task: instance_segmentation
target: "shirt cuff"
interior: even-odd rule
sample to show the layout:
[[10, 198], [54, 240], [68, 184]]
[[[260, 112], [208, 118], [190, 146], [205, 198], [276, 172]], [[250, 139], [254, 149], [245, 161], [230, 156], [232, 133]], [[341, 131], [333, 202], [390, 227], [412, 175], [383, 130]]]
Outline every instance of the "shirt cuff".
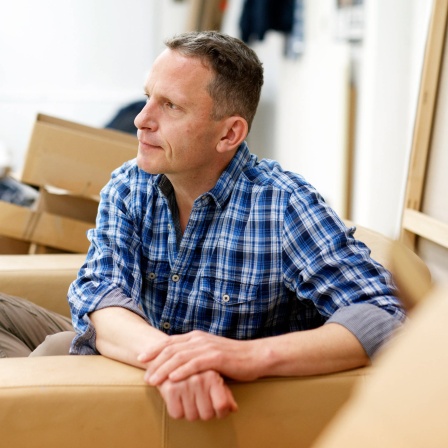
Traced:
[[337, 323], [348, 329], [359, 341], [363, 347], [369, 358], [373, 357], [380, 347], [390, 339], [398, 328], [402, 325], [401, 321], [384, 310], [372, 304], [355, 304], [338, 309], [325, 323]]
[[[96, 348], [96, 331], [87, 313], [83, 318], [83, 319], [87, 326], [86, 330], [82, 333], [77, 334], [74, 339], [70, 349], [70, 354], [75, 355], [95, 355], [100, 354]], [[141, 317], [148, 322], [148, 320], [143, 311], [141, 305], [137, 305], [133, 300], [125, 295], [120, 290], [116, 289], [111, 291], [103, 297], [94, 311], [110, 307], [121, 307], [133, 312]]]

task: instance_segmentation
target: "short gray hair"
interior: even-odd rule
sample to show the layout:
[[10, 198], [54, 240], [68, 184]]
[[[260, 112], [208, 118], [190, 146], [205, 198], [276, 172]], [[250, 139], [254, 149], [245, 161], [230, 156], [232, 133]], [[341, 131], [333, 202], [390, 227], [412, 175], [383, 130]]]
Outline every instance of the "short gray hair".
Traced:
[[213, 81], [208, 86], [209, 93], [214, 103], [212, 118], [218, 120], [228, 116], [237, 115], [243, 117], [247, 122], [250, 129], [254, 117], [258, 106], [263, 82], [263, 67], [255, 52], [239, 39], [214, 31], [195, 31], [177, 35], [165, 41], [165, 45], [173, 51], [177, 51], [186, 56], [200, 58], [206, 66], [210, 67], [215, 74]]

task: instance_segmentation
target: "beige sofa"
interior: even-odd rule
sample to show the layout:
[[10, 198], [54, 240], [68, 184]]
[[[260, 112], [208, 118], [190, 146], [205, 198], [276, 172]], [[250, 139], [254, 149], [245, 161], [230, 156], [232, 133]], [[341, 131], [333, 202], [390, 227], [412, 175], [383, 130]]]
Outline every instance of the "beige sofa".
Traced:
[[444, 448], [448, 446], [448, 351], [446, 347], [448, 338], [448, 285], [437, 285], [426, 296], [425, 302], [415, 310], [405, 329], [395, 339], [376, 361], [366, 381], [357, 384], [353, 395], [319, 437], [313, 448], [402, 448]]
[[[249, 383], [230, 383], [231, 388], [239, 405], [239, 411], [226, 419], [193, 423], [169, 418], [157, 390], [144, 384], [142, 370], [99, 356], [82, 357], [64, 356], [58, 357], [0, 359], [0, 442], [4, 447], [42, 447], [49, 448], [89, 446], [113, 448], [117, 447], [218, 448], [309, 447], [348, 399], [355, 385], [365, 380], [370, 369], [362, 369], [336, 374], [302, 378], [285, 378], [265, 379]], [[26, 255], [22, 256], [0, 256], [0, 291], [30, 299], [43, 306], [67, 314], [68, 310], [64, 294], [85, 257], [77, 255]], [[372, 249], [373, 257], [387, 266], [390, 240], [361, 228], [357, 233]]]

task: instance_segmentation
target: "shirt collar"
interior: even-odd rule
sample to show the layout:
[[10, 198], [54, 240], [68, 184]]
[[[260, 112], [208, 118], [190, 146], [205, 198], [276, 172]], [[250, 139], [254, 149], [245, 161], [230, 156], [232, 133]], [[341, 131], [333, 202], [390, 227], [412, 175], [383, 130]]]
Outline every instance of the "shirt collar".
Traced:
[[239, 147], [237, 151], [227, 167], [226, 168], [221, 175], [216, 184], [208, 193], [215, 201], [218, 207], [223, 207], [230, 196], [241, 174], [252, 157], [245, 141]]

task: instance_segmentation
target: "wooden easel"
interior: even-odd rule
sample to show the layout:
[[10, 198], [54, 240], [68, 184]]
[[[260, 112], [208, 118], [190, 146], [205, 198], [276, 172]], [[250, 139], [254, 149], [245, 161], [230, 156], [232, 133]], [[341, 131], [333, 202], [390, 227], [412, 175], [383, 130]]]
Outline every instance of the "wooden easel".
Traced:
[[[440, 164], [440, 159], [445, 160], [444, 153], [448, 154], [448, 132], [445, 130], [446, 138], [443, 142], [443, 127], [448, 130], [448, 122], [444, 118], [448, 109], [448, 54], [447, 28], [448, 18], [448, 0], [434, 0], [426, 47], [411, 153], [402, 219], [400, 240], [407, 246], [418, 253], [421, 239], [448, 249], [448, 188], [444, 191], [438, 191], [439, 198], [436, 213], [425, 205], [434, 193], [427, 186], [434, 178], [434, 173], [430, 173], [430, 168]], [[445, 174], [438, 176], [448, 178], [448, 165], [444, 165]], [[437, 169], [440, 174], [440, 165]]]

